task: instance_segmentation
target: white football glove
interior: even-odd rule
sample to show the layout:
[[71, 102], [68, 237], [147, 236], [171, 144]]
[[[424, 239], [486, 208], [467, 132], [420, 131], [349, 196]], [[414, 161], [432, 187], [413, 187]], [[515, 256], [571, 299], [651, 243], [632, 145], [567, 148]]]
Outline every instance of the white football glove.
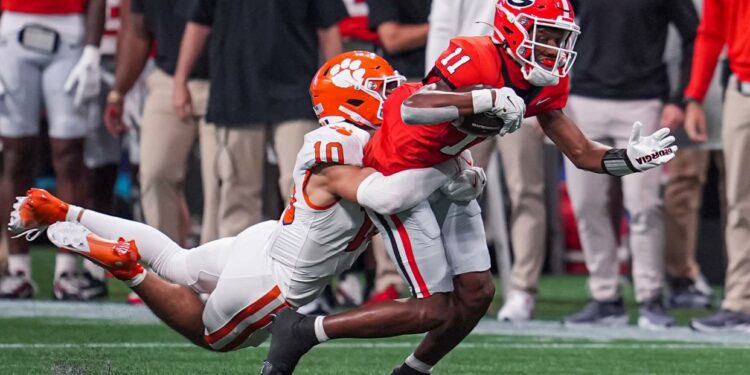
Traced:
[[521, 126], [524, 116], [526, 107], [523, 99], [518, 96], [513, 89], [506, 87], [499, 89], [493, 89], [496, 95], [493, 103], [493, 107], [489, 112], [502, 119], [505, 124], [498, 135], [502, 136], [509, 134], [517, 130]]
[[449, 200], [457, 202], [468, 202], [479, 197], [482, 193], [487, 181], [486, 175], [483, 169], [479, 167], [471, 167], [468, 169], [462, 170], [458, 176], [441, 187], [441, 191]]
[[70, 73], [65, 83], [64, 87], [65, 91], [69, 93], [76, 87], [74, 95], [74, 105], [80, 108], [84, 101], [97, 97], [100, 91], [101, 79], [100, 53], [97, 47], [87, 45], [84, 49], [82, 54], [79, 60]]
[[633, 168], [640, 172], [651, 169], [666, 163], [673, 159], [677, 150], [677, 146], [670, 146], [675, 141], [675, 137], [670, 135], [670, 130], [667, 128], [662, 128], [650, 135], [645, 137], [641, 136], [642, 123], [638, 121], [633, 124], [633, 128], [627, 149], [627, 156]]

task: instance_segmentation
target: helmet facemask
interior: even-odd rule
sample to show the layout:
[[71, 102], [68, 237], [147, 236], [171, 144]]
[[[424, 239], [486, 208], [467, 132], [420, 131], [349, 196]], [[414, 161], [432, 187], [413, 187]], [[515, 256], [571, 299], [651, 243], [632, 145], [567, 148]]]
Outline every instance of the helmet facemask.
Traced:
[[[560, 79], [566, 77], [570, 70], [576, 57], [574, 47], [581, 29], [575, 24], [569, 3], [565, 0], [553, 7], [554, 0], [541, 1], [548, 4], [535, 4], [536, 8], [521, 9], [505, 3], [501, 0], [498, 4], [494, 25], [494, 39], [503, 46], [510, 56], [519, 63], [525, 79], [533, 85], [538, 86], [556, 85]], [[535, 15], [540, 12], [545, 15]]]
[[[570, 71], [577, 55], [573, 49], [580, 33], [579, 27], [573, 23], [566, 21], [553, 21], [523, 14], [516, 19], [528, 32], [524, 40], [515, 53], [521, 61], [543, 72], [558, 78], [564, 78]], [[540, 34], [554, 34], [555, 46], [539, 40]], [[555, 57], [551, 60], [539, 52], [541, 50], [551, 51]], [[529, 23], [533, 23], [530, 29], [525, 26]], [[527, 73], [525, 68], [523, 73]]]
[[405, 77], [401, 75], [396, 71], [395, 75], [378, 78], [369, 78], [365, 80], [364, 85], [358, 88], [362, 90], [379, 101], [379, 106], [377, 114], [377, 118], [382, 121], [383, 119], [383, 103], [392, 90], [394, 90], [406, 81]]

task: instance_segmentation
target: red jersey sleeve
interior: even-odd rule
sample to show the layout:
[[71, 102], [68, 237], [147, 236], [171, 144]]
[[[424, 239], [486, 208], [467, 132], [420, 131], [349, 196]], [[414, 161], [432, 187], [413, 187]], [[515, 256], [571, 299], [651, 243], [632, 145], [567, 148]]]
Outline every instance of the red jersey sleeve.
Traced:
[[703, 4], [703, 18], [699, 26], [697, 37], [695, 41], [693, 62], [690, 81], [685, 93], [685, 96], [699, 100], [703, 100], [713, 77], [715, 67], [726, 40], [725, 21], [723, 11], [723, 2], [719, 0], [705, 0]]
[[490, 37], [458, 37], [451, 40], [447, 49], [440, 54], [433, 68], [424, 80], [428, 84], [443, 80], [453, 89], [496, 81], [499, 70], [499, 60], [496, 53], [487, 53], [495, 50], [493, 49], [482, 48], [492, 44]]

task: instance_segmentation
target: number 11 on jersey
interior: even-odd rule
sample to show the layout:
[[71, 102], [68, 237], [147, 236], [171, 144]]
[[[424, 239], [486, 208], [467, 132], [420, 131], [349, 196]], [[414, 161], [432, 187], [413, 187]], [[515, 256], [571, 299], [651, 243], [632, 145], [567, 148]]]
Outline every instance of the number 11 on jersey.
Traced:
[[457, 69], [464, 64], [471, 60], [470, 56], [466, 55], [461, 56], [460, 58], [451, 63], [454, 59], [457, 56], [463, 52], [463, 49], [459, 47], [455, 49], [452, 53], [443, 58], [440, 62], [443, 66], [445, 66], [447, 70], [450, 74], [454, 74]]

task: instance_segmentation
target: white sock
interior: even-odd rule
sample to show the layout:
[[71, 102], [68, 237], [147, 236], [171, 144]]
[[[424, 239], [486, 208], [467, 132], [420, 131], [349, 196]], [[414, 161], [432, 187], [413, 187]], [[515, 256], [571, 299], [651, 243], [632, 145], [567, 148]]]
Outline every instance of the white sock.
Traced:
[[68, 210], [66, 214], [66, 221], [73, 222], [78, 222], [78, 218], [80, 214], [83, 210], [83, 208], [73, 205], [68, 205]]
[[323, 316], [317, 316], [314, 325], [315, 329], [315, 333], [318, 340], [321, 343], [329, 340], [330, 339], [327, 335], [324, 330], [323, 322], [324, 318]]
[[405, 360], [405, 364], [415, 370], [425, 374], [430, 374], [432, 370], [432, 366], [425, 363], [416, 358], [413, 353]]
[[11, 275], [15, 275], [19, 273], [23, 273], [27, 278], [31, 278], [31, 260], [29, 254], [10, 254], [8, 258], [8, 270]]
[[54, 277], [55, 279], [59, 278], [61, 274], [66, 273], [70, 275], [75, 275], [78, 269], [77, 259], [78, 259], [75, 255], [61, 251], [56, 254]]
[[106, 272], [104, 269], [87, 259], [84, 259], [83, 264], [83, 269], [91, 275], [95, 279], [100, 281], [104, 281], [106, 277]]
[[129, 280], [123, 280], [123, 281], [128, 287], [132, 288], [137, 286], [141, 284], [145, 279], [148, 271], [144, 268], [143, 271], [133, 278]]

